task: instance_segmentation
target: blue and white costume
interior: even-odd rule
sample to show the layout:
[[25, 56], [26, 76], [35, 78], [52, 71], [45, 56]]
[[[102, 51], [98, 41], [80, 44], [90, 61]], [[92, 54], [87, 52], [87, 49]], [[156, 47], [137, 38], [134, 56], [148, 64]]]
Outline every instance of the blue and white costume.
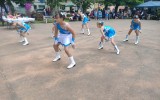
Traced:
[[109, 38], [109, 39], [114, 37], [116, 34], [115, 30], [111, 27], [109, 26], [104, 26], [104, 30], [103, 31], [105, 36]]
[[75, 41], [73, 37], [72, 39], [72, 35], [70, 31], [69, 33], [69, 31], [62, 28], [59, 23], [56, 23], [57, 28], [59, 31], [58, 37], [55, 37], [55, 44], [61, 44], [62, 46], [66, 46], [64, 47], [71, 45], [69, 44], [74, 44], [74, 40]]
[[[22, 24], [24, 27], [19, 27], [19, 30], [18, 30], [19, 32], [28, 32], [31, 29], [31, 26], [29, 24], [26, 24], [26, 23], [22, 22]], [[24, 27], [25, 27], [25, 28]]]
[[89, 20], [86, 15], [83, 14], [83, 19], [82, 23], [84, 26], [87, 22], [88, 23]]
[[140, 23], [138, 23], [133, 20], [132, 20], [130, 28], [133, 30], [141, 30], [140, 27]]

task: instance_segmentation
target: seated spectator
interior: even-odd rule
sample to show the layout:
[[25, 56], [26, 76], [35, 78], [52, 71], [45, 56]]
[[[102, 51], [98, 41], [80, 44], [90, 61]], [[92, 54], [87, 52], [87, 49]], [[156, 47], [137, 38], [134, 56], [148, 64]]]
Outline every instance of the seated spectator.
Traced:
[[10, 11], [7, 16], [7, 18], [14, 18], [14, 17], [11, 13]]

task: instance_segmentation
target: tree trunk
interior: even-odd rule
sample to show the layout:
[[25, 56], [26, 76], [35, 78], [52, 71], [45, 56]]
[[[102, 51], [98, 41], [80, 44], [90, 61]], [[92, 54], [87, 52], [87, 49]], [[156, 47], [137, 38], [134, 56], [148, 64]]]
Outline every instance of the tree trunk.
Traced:
[[118, 7], [121, 5], [118, 3], [116, 3], [115, 10], [116, 15], [118, 11]]
[[8, 11], [5, 5], [5, 1], [3, 0], [1, 2], [1, 7], [4, 8], [6, 13], [8, 14]]

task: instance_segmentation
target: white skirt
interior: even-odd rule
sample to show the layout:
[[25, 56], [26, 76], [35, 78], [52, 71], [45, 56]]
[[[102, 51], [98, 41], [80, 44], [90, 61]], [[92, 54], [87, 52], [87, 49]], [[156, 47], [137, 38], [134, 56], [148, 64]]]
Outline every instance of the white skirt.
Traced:
[[72, 44], [72, 34], [61, 34], [61, 32], [58, 36], [58, 41], [55, 41], [55, 44], [61, 44], [63, 46], [70, 46], [68, 45]]

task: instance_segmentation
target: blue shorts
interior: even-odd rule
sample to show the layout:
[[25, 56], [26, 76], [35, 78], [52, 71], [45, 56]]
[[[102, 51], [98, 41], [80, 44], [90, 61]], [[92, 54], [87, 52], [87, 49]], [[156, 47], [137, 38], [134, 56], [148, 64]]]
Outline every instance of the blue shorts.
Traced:
[[82, 24], [85, 25], [87, 22], [88, 24], [88, 20], [89, 21], [87, 17], [86, 16], [83, 20]]
[[110, 30], [109, 29], [107, 33], [105, 33], [105, 36], [109, 38], [113, 38], [116, 34], [115, 30], [111, 29]]
[[130, 26], [130, 29], [135, 30], [140, 30], [140, 26]]

